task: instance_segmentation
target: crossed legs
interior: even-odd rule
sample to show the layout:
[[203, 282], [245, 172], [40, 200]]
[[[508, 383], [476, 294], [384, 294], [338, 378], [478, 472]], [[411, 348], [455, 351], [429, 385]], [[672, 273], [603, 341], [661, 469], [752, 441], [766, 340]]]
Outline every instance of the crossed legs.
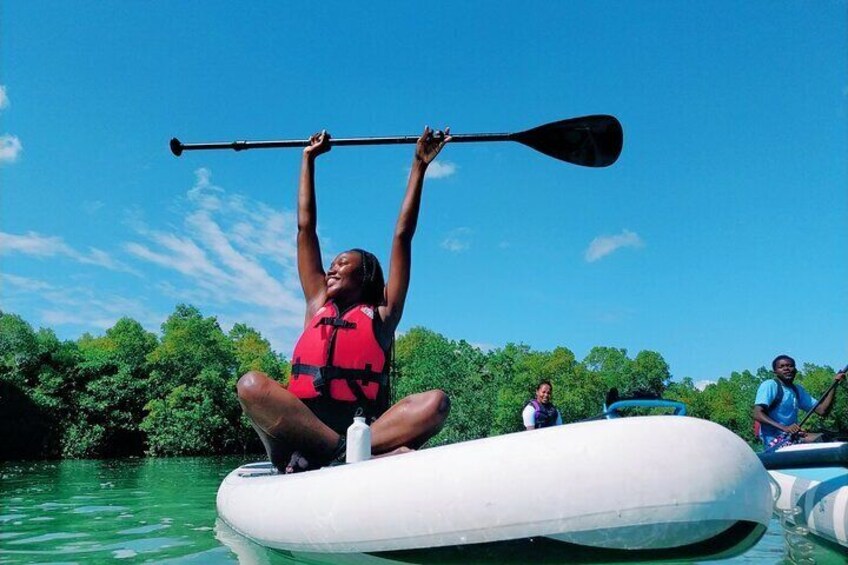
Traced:
[[[280, 470], [284, 469], [295, 451], [299, 451], [310, 461], [321, 464], [329, 462], [338, 446], [339, 434], [319, 420], [304, 403], [268, 376], [258, 371], [251, 371], [241, 377], [237, 385], [239, 401], [266, 449], [272, 464]], [[450, 409], [450, 401], [442, 390], [431, 390], [426, 392], [411, 395], [400, 400], [372, 424], [372, 454], [380, 455], [404, 448], [417, 449], [442, 428]]]

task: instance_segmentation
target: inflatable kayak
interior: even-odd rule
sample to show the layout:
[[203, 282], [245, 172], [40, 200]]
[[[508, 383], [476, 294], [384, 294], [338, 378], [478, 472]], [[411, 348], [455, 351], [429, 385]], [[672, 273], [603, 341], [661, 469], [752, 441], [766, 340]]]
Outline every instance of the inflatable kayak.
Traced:
[[712, 422], [681, 416], [645, 416], [583, 422], [447, 445], [389, 457], [291, 475], [278, 475], [268, 463], [249, 464], [232, 471], [224, 480], [217, 494], [218, 515], [235, 531], [266, 547], [311, 554], [363, 553], [413, 562], [418, 554], [446, 563], [461, 550], [493, 548], [501, 557], [514, 550], [528, 561], [528, 552], [540, 550], [560, 554], [601, 549], [631, 556], [641, 553], [671, 552], [674, 556], [727, 556], [746, 550], [762, 536], [772, 513], [773, 499], [766, 470], [748, 446], [730, 431]]
[[810, 533], [848, 549], [848, 442], [825, 443], [801, 444], [784, 447], [775, 452], [772, 457], [774, 466], [782, 468], [769, 471], [779, 488], [779, 495], [775, 509], [779, 516], [787, 519], [792, 523], [806, 527]]

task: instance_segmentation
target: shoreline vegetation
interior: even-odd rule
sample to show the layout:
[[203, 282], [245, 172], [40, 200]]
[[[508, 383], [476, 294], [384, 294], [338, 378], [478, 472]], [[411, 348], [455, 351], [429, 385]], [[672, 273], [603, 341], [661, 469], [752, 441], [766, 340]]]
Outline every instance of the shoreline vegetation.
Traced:
[[[101, 458], [131, 456], [180, 456], [263, 453], [261, 444], [242, 413], [234, 391], [238, 377], [249, 370], [261, 370], [284, 384], [289, 377], [289, 363], [260, 333], [244, 324], [237, 324], [225, 334], [214, 317], [204, 317], [196, 307], [180, 304], [162, 325], [160, 336], [145, 330], [137, 320], [121, 318], [101, 336], [85, 334], [75, 340], [59, 340], [51, 329], [35, 329], [19, 315], [0, 311], [0, 461], [53, 458]], [[540, 352], [518, 343], [484, 352], [463, 340], [453, 341], [429, 329], [417, 326], [397, 338], [391, 383], [393, 400], [421, 390], [440, 388], [452, 398], [452, 412], [444, 428], [428, 445], [440, 445], [523, 430], [520, 413], [540, 380], [549, 379], [554, 385], [554, 401], [567, 423], [600, 415], [606, 391], [615, 386], [624, 397], [639, 390], [686, 403], [689, 415], [724, 425], [753, 445], [751, 408], [758, 384], [773, 376], [765, 367], [733, 373], [699, 390], [689, 377], [674, 381], [662, 354], [645, 350], [630, 358], [625, 349], [596, 346], [580, 361], [566, 346]], [[815, 397], [826, 390], [836, 373], [831, 367], [805, 363], [798, 379]], [[848, 398], [839, 393], [830, 416], [816, 420], [812, 428], [844, 432], [848, 429]]]

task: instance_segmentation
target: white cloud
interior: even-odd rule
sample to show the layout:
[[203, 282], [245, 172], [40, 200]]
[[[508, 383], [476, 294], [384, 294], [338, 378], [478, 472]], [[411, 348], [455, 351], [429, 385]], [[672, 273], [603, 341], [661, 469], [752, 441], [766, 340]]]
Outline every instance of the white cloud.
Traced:
[[600, 323], [609, 324], [616, 324], [632, 317], [635, 312], [631, 309], [624, 308], [622, 309], [611, 309], [601, 310], [594, 313], [594, 319]]
[[78, 286], [60, 286], [37, 279], [6, 274], [1, 274], [0, 279], [4, 290], [0, 307], [10, 311], [15, 311], [25, 304], [30, 304], [38, 313], [38, 323], [52, 327], [59, 326], [78, 326], [86, 332], [93, 329], [104, 330], [112, 326], [122, 317], [128, 316], [138, 321], [148, 329], [155, 330], [164, 319], [164, 315], [153, 312], [147, 308], [141, 300], [127, 298], [93, 289], [90, 285]]
[[712, 384], [716, 384], [716, 381], [710, 380], [699, 380], [694, 383], [694, 387], [700, 391], [703, 391], [707, 386]]
[[7, 163], [13, 163], [17, 161], [23, 149], [20, 141], [18, 137], [10, 134], [5, 134], [0, 137], [0, 165]]
[[[0, 137], [0, 165], [9, 163], [13, 163], [17, 161], [23, 149], [21, 142], [17, 136], [9, 134], [5, 134]], [[0, 110], [4, 109], [11, 104], [7, 95], [5, 85], [0, 85]]]
[[53, 236], [43, 236], [35, 232], [30, 231], [25, 235], [17, 235], [0, 232], [0, 253], [7, 254], [14, 252], [43, 257], [54, 256], [58, 254], [67, 254], [71, 252], [71, 248], [65, 244], [62, 238]]
[[480, 342], [475, 343], [468, 343], [473, 347], [479, 350], [484, 353], [488, 353], [493, 351], [499, 347], [495, 345], [490, 343]]
[[466, 227], [461, 227], [450, 231], [441, 244], [442, 247], [454, 253], [465, 251], [471, 247], [470, 237], [473, 233], [471, 229]]
[[106, 268], [110, 270], [135, 273], [134, 270], [123, 263], [114, 259], [107, 253], [99, 249], [89, 247], [89, 252], [85, 254], [74, 252], [70, 257], [83, 264], [89, 264]]
[[[230, 194], [213, 184], [209, 169], [198, 169], [194, 183], [170, 210], [177, 213], [176, 221], [157, 221], [156, 227], [147, 225], [140, 211], [130, 212], [124, 224], [131, 234], [116, 244], [124, 255], [118, 257], [132, 266], [132, 271], [105, 251], [93, 248], [84, 251], [73, 248], [62, 237], [30, 232], [19, 234], [0, 233], [0, 253], [22, 255], [45, 260], [64, 258], [86, 265], [94, 265], [143, 274], [143, 278], [131, 282], [132, 293], [123, 298], [99, 283], [103, 279], [94, 272], [80, 272], [86, 283], [63, 279], [40, 281], [12, 274], [4, 274], [0, 280], [2, 308], [11, 311], [33, 313], [33, 322], [57, 327], [64, 326], [81, 331], [98, 331], [110, 327], [122, 316], [132, 317], [149, 329], [156, 330], [169, 314], [150, 310], [148, 304], [162, 304], [189, 303], [199, 308], [204, 315], [217, 317], [223, 329], [237, 322], [247, 323], [262, 333], [277, 351], [287, 354], [303, 327], [305, 308], [296, 267], [296, 218], [293, 211], [276, 209], [246, 197]], [[98, 209], [96, 202], [89, 209]]]
[[30, 231], [23, 235], [19, 235], [0, 232], [0, 254], [7, 254], [18, 253], [42, 258], [64, 256], [83, 264], [88, 264], [103, 267], [110, 270], [134, 273], [136, 272], [125, 264], [113, 258], [107, 253], [97, 248], [89, 247], [88, 253], [79, 252], [64, 242], [61, 237], [53, 236], [46, 236]]
[[96, 315], [91, 312], [91, 304], [84, 306], [88, 309], [86, 315], [77, 309], [69, 310], [42, 309], [40, 313], [40, 321], [49, 327], [62, 326], [81, 326], [89, 328], [93, 328], [103, 331], [115, 325], [115, 324], [121, 316], [116, 317], [105, 317]]
[[48, 290], [54, 288], [49, 283], [26, 277], [22, 277], [14, 275], [0, 273], [0, 279], [2, 279], [5, 285], [36, 291]]
[[[249, 323], [270, 339], [275, 348], [287, 348], [292, 344], [280, 341], [279, 335], [282, 331], [292, 338], [302, 329], [305, 304], [301, 296], [296, 267], [296, 220], [293, 212], [276, 210], [264, 204], [241, 196], [231, 195], [213, 184], [211, 172], [206, 168], [195, 170], [195, 185], [187, 192], [184, 204], [188, 206], [182, 225], [167, 232], [148, 228], [137, 218], [131, 218], [130, 225], [143, 240], [124, 243], [124, 249], [134, 257], [178, 274], [182, 277], [157, 284], [157, 292], [205, 308], [212, 307], [222, 319]], [[266, 264], [274, 264], [281, 268], [272, 273], [267, 269]]]
[[147, 233], [147, 237], [161, 250], [155, 251], [144, 245], [132, 242], [125, 244], [125, 250], [139, 258], [178, 272], [191, 277], [223, 277], [227, 276], [209, 260], [204, 250], [198, 247], [196, 243], [188, 238], [156, 231]]
[[619, 249], [628, 247], [639, 248], [644, 246], [644, 243], [637, 233], [624, 229], [621, 234], [609, 236], [599, 236], [592, 240], [585, 252], [585, 258], [587, 262], [594, 262], [614, 252]]
[[454, 174], [458, 168], [456, 164], [448, 161], [433, 161], [429, 165], [425, 174], [425, 178], [430, 179], [436, 179], [445, 178]]
[[86, 201], [82, 203], [82, 208], [84, 212], [90, 215], [94, 214], [104, 207], [104, 203], [101, 201]]
[[200, 208], [212, 211], [220, 210], [222, 206], [219, 196], [225, 192], [222, 188], [212, 185], [211, 180], [211, 171], [206, 168], [200, 168], [195, 171], [196, 181], [194, 187], [188, 191], [188, 195], [189, 200], [197, 204]]

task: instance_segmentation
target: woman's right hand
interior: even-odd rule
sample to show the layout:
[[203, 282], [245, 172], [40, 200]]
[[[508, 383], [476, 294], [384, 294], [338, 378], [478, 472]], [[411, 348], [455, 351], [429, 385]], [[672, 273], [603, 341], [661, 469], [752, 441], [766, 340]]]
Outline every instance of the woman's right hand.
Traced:
[[326, 130], [321, 130], [323, 131], [313, 134], [309, 139], [309, 145], [303, 149], [304, 156], [313, 159], [318, 156], [331, 150], [331, 146], [330, 142], [331, 136]]
[[448, 143], [451, 139], [449, 127], [445, 128], [444, 133], [440, 130], [434, 132], [426, 125], [424, 131], [416, 144], [414, 161], [422, 163], [426, 167], [434, 160], [446, 143]]

